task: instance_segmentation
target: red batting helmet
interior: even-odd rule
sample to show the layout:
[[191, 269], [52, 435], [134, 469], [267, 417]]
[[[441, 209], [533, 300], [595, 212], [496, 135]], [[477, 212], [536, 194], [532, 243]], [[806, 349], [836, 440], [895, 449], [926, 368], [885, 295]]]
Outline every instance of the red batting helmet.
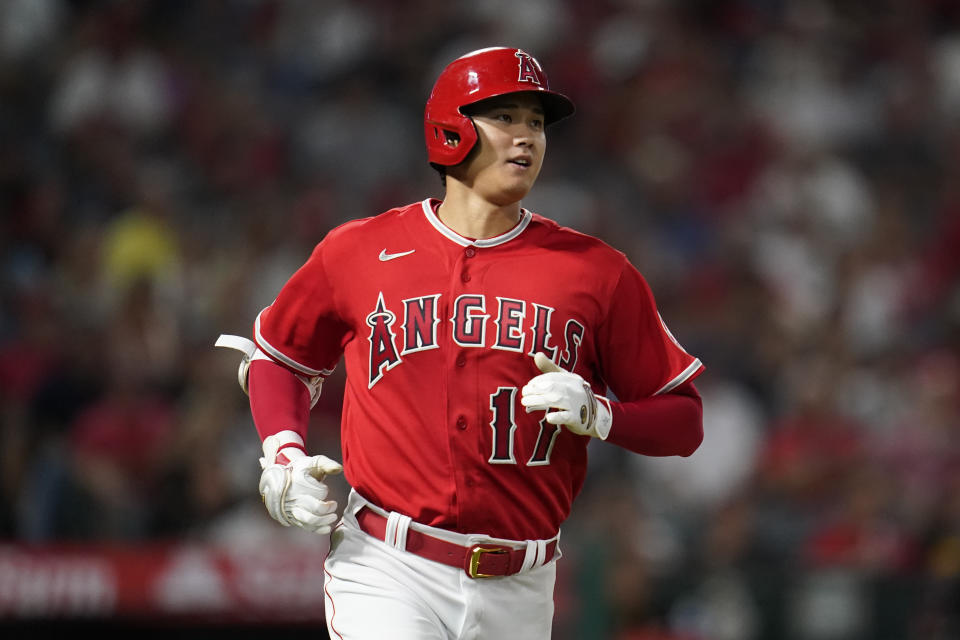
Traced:
[[[493, 97], [518, 92], [535, 92], [540, 96], [545, 112], [545, 124], [549, 125], [573, 114], [575, 108], [571, 100], [562, 94], [549, 90], [548, 79], [538, 61], [528, 53], [516, 48], [494, 47], [474, 51], [454, 60], [441, 72], [426, 103], [425, 116], [425, 135], [429, 162], [450, 167], [462, 162], [476, 143], [478, 135], [472, 120], [461, 112], [462, 107]], [[453, 132], [460, 138], [457, 144], [449, 144], [446, 132]]]

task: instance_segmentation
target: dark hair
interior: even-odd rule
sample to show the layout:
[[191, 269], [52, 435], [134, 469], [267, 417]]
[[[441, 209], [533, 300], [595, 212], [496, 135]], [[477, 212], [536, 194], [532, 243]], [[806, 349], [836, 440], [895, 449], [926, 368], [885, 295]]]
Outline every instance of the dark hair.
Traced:
[[431, 162], [430, 165], [439, 175], [442, 186], [446, 187], [446, 166]]

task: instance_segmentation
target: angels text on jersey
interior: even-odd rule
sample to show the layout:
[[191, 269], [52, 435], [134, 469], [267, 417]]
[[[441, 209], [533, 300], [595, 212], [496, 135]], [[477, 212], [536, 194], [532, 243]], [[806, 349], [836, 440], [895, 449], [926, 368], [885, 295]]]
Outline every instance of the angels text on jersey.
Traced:
[[[452, 314], [446, 320], [450, 322], [450, 337], [456, 345], [465, 348], [489, 348], [532, 355], [541, 351], [565, 370], [572, 371], [577, 364], [580, 346], [584, 338], [585, 326], [571, 317], [563, 322], [562, 347], [554, 341], [550, 326], [556, 326], [553, 316], [556, 310], [550, 306], [519, 299], [466, 293], [457, 296], [451, 304]], [[438, 328], [441, 322], [441, 293], [429, 294], [401, 300], [402, 310], [395, 311], [386, 305], [383, 293], [379, 292], [375, 307], [366, 317], [366, 324], [370, 327], [369, 350], [368, 389], [372, 387], [411, 354], [439, 347]]]

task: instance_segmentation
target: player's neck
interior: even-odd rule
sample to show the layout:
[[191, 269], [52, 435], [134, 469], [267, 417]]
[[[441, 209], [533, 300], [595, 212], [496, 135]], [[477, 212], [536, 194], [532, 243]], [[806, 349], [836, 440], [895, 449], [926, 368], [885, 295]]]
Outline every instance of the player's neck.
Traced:
[[443, 223], [457, 233], [467, 238], [480, 239], [495, 237], [507, 232], [518, 223], [521, 213], [520, 201], [502, 205], [488, 201], [472, 191], [457, 188], [458, 183], [448, 181], [446, 195], [438, 210], [438, 216]]

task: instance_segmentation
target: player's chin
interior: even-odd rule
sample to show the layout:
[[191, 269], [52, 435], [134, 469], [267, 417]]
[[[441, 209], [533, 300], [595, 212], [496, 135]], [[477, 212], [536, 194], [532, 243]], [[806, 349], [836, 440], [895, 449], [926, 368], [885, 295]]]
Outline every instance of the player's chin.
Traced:
[[503, 192], [516, 201], [526, 196], [531, 190], [537, 178], [538, 172], [530, 172], [517, 175], [516, 174], [508, 176], [503, 180], [502, 187]]
[[531, 190], [533, 184], [519, 183], [504, 185], [499, 192], [498, 196], [495, 200], [497, 204], [506, 205], [514, 203], [519, 201], [526, 197]]

